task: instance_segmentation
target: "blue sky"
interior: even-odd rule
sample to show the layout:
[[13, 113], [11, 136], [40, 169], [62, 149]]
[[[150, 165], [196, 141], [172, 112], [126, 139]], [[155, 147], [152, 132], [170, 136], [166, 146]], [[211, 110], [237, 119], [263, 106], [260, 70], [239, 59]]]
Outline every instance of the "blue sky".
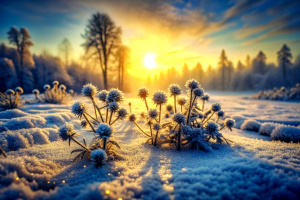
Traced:
[[98, 11], [108, 13], [118, 26], [122, 26], [124, 43], [130, 47], [134, 56], [142, 56], [134, 51], [141, 51], [138, 46], [149, 47], [149, 52], [153, 52], [160, 56], [177, 51], [176, 56], [181, 58], [177, 65], [187, 62], [191, 65], [199, 61], [204, 65], [215, 65], [222, 49], [226, 49], [229, 59], [235, 63], [239, 60], [244, 61], [247, 54], [252, 57], [256, 56], [259, 50], [264, 50], [270, 62], [276, 62], [276, 53], [285, 42], [290, 47], [295, 58], [300, 52], [300, 1], [249, 0], [211, 1], [204, 0], [194, 1], [177, 0], [173, 1], [138, 1], [128, 0], [118, 1], [114, 0], [106, 1], [89, 0], [85, 1], [73, 0], [34, 1], [24, 0], [1, 0], [0, 13], [0, 42], [7, 42], [7, 32], [11, 26], [26, 27], [29, 31], [35, 44], [31, 49], [35, 54], [46, 50], [53, 54], [58, 55], [57, 45], [66, 37], [72, 42], [74, 50], [73, 57], [78, 60], [84, 51], [80, 45], [84, 42], [81, 36], [88, 21], [92, 14]]

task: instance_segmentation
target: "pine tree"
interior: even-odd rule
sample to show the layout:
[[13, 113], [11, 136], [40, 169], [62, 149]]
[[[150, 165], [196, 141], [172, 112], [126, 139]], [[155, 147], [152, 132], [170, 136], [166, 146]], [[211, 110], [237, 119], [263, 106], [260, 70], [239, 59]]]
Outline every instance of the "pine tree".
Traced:
[[260, 50], [256, 58], [258, 62], [258, 67], [257, 72], [261, 74], [265, 74], [266, 70], [266, 62], [265, 64], [266, 60], [266, 55], [261, 51]]
[[287, 67], [291, 65], [293, 63], [291, 62], [292, 56], [291, 51], [289, 47], [285, 44], [284, 44], [280, 50], [280, 51], [277, 52], [278, 57], [279, 67], [280, 65], [282, 69], [282, 73], [285, 86], [287, 84], [286, 79], [286, 71]]
[[226, 74], [226, 70], [228, 66], [228, 62], [226, 54], [224, 48], [221, 53], [220, 60], [218, 64], [221, 72], [221, 83], [222, 89], [224, 92], [225, 88], [225, 84]]

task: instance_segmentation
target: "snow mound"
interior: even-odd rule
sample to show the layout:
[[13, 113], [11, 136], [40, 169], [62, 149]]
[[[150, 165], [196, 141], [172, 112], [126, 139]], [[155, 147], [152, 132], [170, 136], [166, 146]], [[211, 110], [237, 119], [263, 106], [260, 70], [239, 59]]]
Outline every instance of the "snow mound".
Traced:
[[241, 128], [242, 130], [253, 131], [258, 132], [261, 126], [261, 124], [255, 120], [253, 120], [249, 119], [251, 120], [246, 120], [242, 123]]
[[47, 126], [49, 127], [50, 125], [50, 127], [54, 125], [56, 126], [60, 126], [64, 124], [65, 122], [69, 122], [72, 118], [71, 113], [70, 114], [66, 113], [61, 113], [59, 114], [45, 114], [44, 117], [45, 118], [47, 122]]
[[231, 116], [231, 118], [235, 120], [236, 124], [235, 122], [234, 128], [240, 129], [241, 127], [241, 126], [246, 119], [245, 117], [238, 115], [234, 116]]
[[260, 128], [259, 130], [259, 134], [263, 135], [270, 136], [273, 130], [281, 124], [271, 123], [263, 123]]
[[28, 114], [18, 109], [11, 109], [13, 110], [8, 110], [1, 112], [0, 113], [0, 119], [10, 119], [14, 118], [27, 116]]
[[0, 125], [0, 132], [2, 132], [8, 130], [16, 130], [26, 128], [26, 129], [30, 128], [39, 127], [41, 128], [45, 126], [46, 125], [46, 121], [45, 118], [41, 117], [31, 116], [25, 116], [27, 117], [22, 117], [14, 118]]
[[291, 126], [282, 125], [278, 127], [277, 127], [273, 130], [271, 134], [271, 138], [274, 140], [280, 140], [286, 142], [292, 142], [296, 143], [300, 142], [300, 128], [295, 127]]

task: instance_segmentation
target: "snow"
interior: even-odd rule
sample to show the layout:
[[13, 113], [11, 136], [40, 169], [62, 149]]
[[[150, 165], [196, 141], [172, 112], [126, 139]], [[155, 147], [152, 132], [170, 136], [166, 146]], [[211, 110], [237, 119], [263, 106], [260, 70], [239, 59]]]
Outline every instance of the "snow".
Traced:
[[[74, 124], [75, 129], [82, 137], [77, 137], [80, 142], [84, 136], [88, 142], [94, 137], [93, 133], [80, 127], [80, 120], [71, 113], [70, 109], [73, 102], [79, 100], [92, 107], [86, 98], [76, 97], [68, 105], [38, 104], [26, 105], [9, 113], [8, 111], [0, 112], [0, 125], [4, 130], [0, 134], [1, 140], [0, 144], [7, 152], [8, 158], [0, 157], [0, 199], [15, 199], [19, 198], [28, 199], [131, 199], [300, 199], [300, 144], [277, 141], [271, 141], [274, 139], [297, 138], [300, 129], [293, 126], [286, 126], [281, 124], [300, 124], [300, 108], [299, 103], [285, 102], [269, 102], [242, 98], [241, 94], [211, 93], [211, 98], [207, 106], [214, 102], [219, 102], [225, 112], [225, 118], [230, 116], [237, 122], [232, 132], [226, 129], [222, 130], [223, 136], [234, 142], [230, 145], [212, 143], [212, 151], [208, 152], [192, 150], [185, 148], [180, 152], [176, 151], [174, 146], [150, 146], [145, 143], [147, 139], [132, 122], [127, 120], [115, 122], [113, 137], [120, 145], [122, 149], [115, 149], [124, 159], [109, 161], [104, 165], [96, 167], [91, 161], [84, 159], [76, 163], [71, 162], [75, 155], [70, 154], [71, 150], [78, 149], [78, 145], [72, 142], [70, 148], [67, 142], [61, 141], [57, 136], [58, 127], [65, 122]], [[128, 102], [132, 103], [132, 111], [137, 113], [137, 121], [141, 127], [146, 127], [138, 114], [145, 110], [144, 102], [136, 97], [136, 94], [125, 94], [125, 102], [121, 105], [128, 109]], [[149, 107], [155, 108], [149, 99]], [[9, 147], [7, 141], [14, 141]], [[268, 135], [271, 130], [271, 136], [261, 135], [263, 133]], [[218, 120], [221, 125], [224, 120]], [[168, 103], [172, 103], [171, 97]]]
[[287, 142], [296, 142], [294, 143], [300, 142], [300, 128], [289, 126], [282, 125], [282, 126], [277, 127], [273, 130], [271, 134], [271, 138], [275, 140], [279, 140]]

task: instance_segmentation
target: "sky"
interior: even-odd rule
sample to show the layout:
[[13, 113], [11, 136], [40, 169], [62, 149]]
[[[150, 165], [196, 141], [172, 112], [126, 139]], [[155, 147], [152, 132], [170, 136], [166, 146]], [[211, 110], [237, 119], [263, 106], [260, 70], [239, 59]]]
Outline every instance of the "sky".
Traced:
[[[229, 60], [235, 64], [240, 60], [245, 63], [246, 56], [255, 57], [261, 49], [265, 53], [269, 62], [277, 63], [276, 54], [283, 44], [287, 44], [291, 48], [294, 58], [300, 54], [300, 1], [294, 0], [265, 0], [228, 0], [212, 1], [202, 0], [194, 1], [176, 0], [172, 1], [144, 0], [87, 0], [83, 1], [75, 0], [54, 0], [50, 1], [36, 0], [0, 0], [0, 42], [8, 44], [7, 33], [11, 26], [25, 27], [29, 30], [34, 46], [30, 50], [36, 54], [46, 51], [59, 56], [58, 45], [65, 37], [71, 41], [73, 48], [72, 58], [78, 62], [85, 52], [81, 45], [84, 41], [82, 37], [86, 26], [93, 13], [102, 12], [109, 14], [116, 24], [122, 28], [122, 42], [131, 49], [131, 58], [132, 72], [141, 75], [146, 75], [149, 71], [157, 69], [166, 69], [172, 66], [179, 67], [186, 63], [190, 67], [194, 67], [199, 61], [205, 69], [209, 65], [216, 66], [222, 49], [226, 51]], [[155, 65], [149, 67], [145, 61], [150, 57], [155, 57]]]

